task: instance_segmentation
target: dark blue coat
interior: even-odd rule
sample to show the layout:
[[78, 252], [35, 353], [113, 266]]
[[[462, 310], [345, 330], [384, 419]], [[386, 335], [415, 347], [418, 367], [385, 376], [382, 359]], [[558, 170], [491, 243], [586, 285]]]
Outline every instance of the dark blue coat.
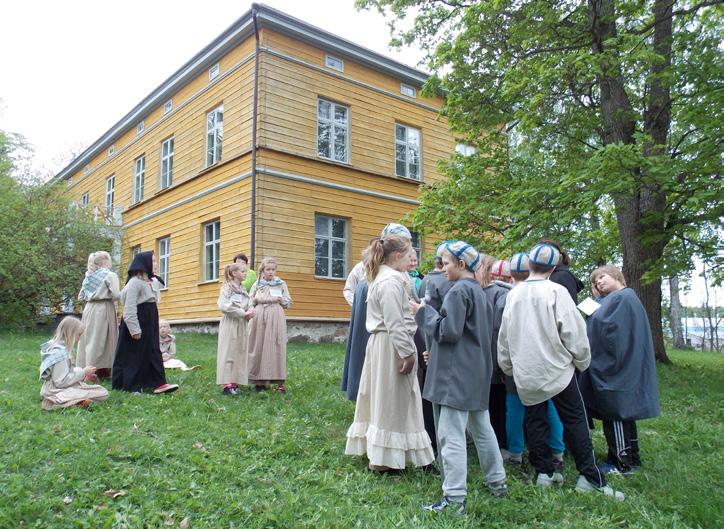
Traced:
[[343, 369], [341, 389], [345, 391], [349, 400], [356, 401], [363, 366], [366, 354], [366, 348], [369, 336], [366, 326], [368, 284], [365, 280], [361, 280], [356, 287], [352, 308]]
[[591, 363], [588, 369], [582, 373], [579, 381], [586, 406], [595, 418], [606, 420], [636, 420], [655, 417], [660, 414], [659, 397], [652, 337], [649, 323], [644, 307], [632, 289], [627, 288], [610, 293], [600, 300], [601, 306], [588, 318], [587, 325], [588, 336], [591, 348]]

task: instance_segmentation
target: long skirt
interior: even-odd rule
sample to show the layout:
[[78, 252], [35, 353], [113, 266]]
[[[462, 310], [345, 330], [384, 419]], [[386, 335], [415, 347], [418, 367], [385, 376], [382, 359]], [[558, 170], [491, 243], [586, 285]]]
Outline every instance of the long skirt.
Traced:
[[153, 302], [147, 302], [137, 305], [138, 318], [141, 329], [141, 337], [138, 341], [133, 339], [124, 320], [121, 320], [119, 336], [112, 373], [112, 389], [135, 392], [148, 388], [152, 389], [166, 383], [165, 374], [159, 340], [158, 315], [157, 305]]
[[287, 331], [284, 310], [280, 304], [276, 303], [256, 305], [255, 313], [250, 323], [248, 349], [248, 383], [259, 385], [277, 383], [283, 383], [286, 379], [286, 355]]
[[93, 366], [99, 369], [109, 369], [113, 366], [114, 356], [118, 338], [118, 325], [115, 304], [111, 299], [88, 301], [84, 309], [82, 319], [84, 326], [84, 332], [78, 343], [77, 353], [75, 365], [79, 367]]
[[421, 396], [417, 375], [417, 362], [411, 373], [404, 375], [399, 373], [400, 360], [387, 333], [380, 332], [370, 334], [357, 398], [354, 421], [347, 433], [346, 455], [367, 455], [370, 466], [404, 469], [406, 465], [423, 466], [433, 462], [434, 456], [429, 436], [424, 427]]
[[47, 381], [41, 389], [42, 405], [43, 410], [49, 410], [73, 406], [84, 400], [89, 400], [95, 402], [105, 401], [109, 396], [108, 392], [103, 386], [87, 384], [83, 382], [78, 382], [68, 387], [62, 388], [56, 387], [51, 381]]

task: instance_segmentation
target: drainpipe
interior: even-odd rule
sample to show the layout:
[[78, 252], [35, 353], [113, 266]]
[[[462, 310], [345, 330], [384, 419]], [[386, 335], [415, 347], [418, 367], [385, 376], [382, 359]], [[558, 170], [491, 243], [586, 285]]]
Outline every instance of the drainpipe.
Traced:
[[252, 125], [252, 148], [251, 153], [252, 157], [251, 178], [251, 193], [250, 262], [250, 267], [255, 267], [255, 251], [256, 239], [255, 235], [256, 227], [256, 201], [257, 167], [256, 161], [257, 151], [257, 128], [258, 108], [259, 62], [260, 45], [259, 42], [259, 30], [257, 21], [258, 3], [253, 3], [251, 9], [255, 35], [255, 56], [254, 77], [253, 100]]

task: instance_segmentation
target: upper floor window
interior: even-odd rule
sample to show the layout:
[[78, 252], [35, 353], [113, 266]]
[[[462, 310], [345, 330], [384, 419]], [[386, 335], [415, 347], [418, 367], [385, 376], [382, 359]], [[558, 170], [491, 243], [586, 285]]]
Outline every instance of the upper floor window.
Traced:
[[221, 159], [222, 151], [223, 127], [223, 104], [207, 114], [206, 129], [206, 166], [210, 166], [216, 163]]
[[174, 138], [172, 137], [166, 140], [162, 143], [161, 154], [161, 160], [160, 189], [166, 189], [172, 185], [173, 166], [174, 146]]
[[108, 155], [109, 157], [114, 155], [115, 151], [115, 147], [116, 146], [112, 145], [108, 148]]
[[344, 64], [343, 60], [333, 56], [327, 55], [325, 57], [325, 65], [330, 68], [343, 72], [344, 70]]
[[169, 113], [172, 109], [173, 108], [173, 104], [172, 100], [168, 100], [164, 105], [163, 109], [163, 113], [165, 114]]
[[88, 206], [89, 202], [89, 193], [87, 192], [83, 194], [81, 200], [81, 205], [84, 207]]
[[112, 216], [114, 204], [115, 182], [115, 176], [113, 175], [106, 179], [105, 205], [107, 215]]
[[461, 155], [466, 156], [470, 156], [476, 153], [477, 151], [476, 147], [460, 143], [455, 146], [455, 152]]
[[215, 79], [219, 76], [220, 72], [220, 67], [218, 63], [217, 63], [210, 68], [208, 72], [209, 80], [211, 81]]
[[133, 186], [133, 202], [137, 203], [143, 200], [145, 181], [145, 156], [141, 156], [135, 160], [135, 166]]
[[90, 173], [90, 169], [89, 165], [85, 165], [83, 171], [84, 175], [88, 175]]
[[158, 265], [159, 275], [165, 284], [165, 288], [168, 288], [169, 283], [168, 279], [170, 266], [170, 237], [165, 237], [158, 240]]
[[317, 129], [317, 153], [320, 158], [324, 158], [342, 162], [348, 162], [348, 143], [349, 139], [348, 128], [348, 124], [349, 108], [345, 106], [328, 101], [319, 99], [318, 104]]
[[401, 94], [405, 95], [406, 96], [415, 98], [416, 96], [416, 88], [412, 86], [402, 83], [401, 82], [400, 89]]
[[136, 133], [139, 134], [143, 132], [145, 128], [145, 124], [144, 121], [142, 121], [137, 124]]
[[334, 278], [346, 278], [347, 243], [347, 223], [345, 219], [320, 215], [315, 215], [315, 276]]
[[422, 239], [419, 232], [414, 231], [410, 230], [411, 238], [411, 245], [417, 255], [418, 265], [421, 263], [421, 259]]
[[400, 124], [396, 124], [395, 131], [395, 175], [417, 180], [421, 180], [420, 156], [420, 130]]
[[218, 279], [219, 260], [220, 248], [220, 221], [214, 221], [204, 225], [204, 281], [210, 281]]
[[131, 260], [132, 262], [133, 258], [141, 252], [141, 245], [136, 245], [132, 247], [131, 248]]

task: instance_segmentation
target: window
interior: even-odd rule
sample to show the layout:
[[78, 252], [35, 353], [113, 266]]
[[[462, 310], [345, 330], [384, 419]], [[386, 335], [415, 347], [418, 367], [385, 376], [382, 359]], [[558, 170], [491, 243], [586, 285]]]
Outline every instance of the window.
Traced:
[[320, 99], [318, 100], [317, 151], [319, 157], [344, 162], [348, 162], [348, 115], [349, 111], [348, 107]]
[[411, 238], [411, 244], [417, 255], [418, 265], [421, 263], [421, 258], [422, 240], [419, 232], [414, 231], [410, 230]]
[[115, 176], [113, 175], [108, 177], [106, 181], [106, 191], [105, 198], [106, 216], [112, 216], [113, 212], [114, 202], [115, 180]]
[[84, 168], [83, 173], [84, 171], [84, 175], [88, 175], [90, 173], [90, 169], [89, 165], [85, 165]]
[[81, 205], [84, 207], [88, 206], [89, 202], [89, 193], [87, 192], [83, 194], [81, 200]]
[[477, 151], [476, 147], [460, 143], [455, 146], [455, 152], [463, 156], [470, 156], [476, 153]]
[[417, 180], [421, 180], [420, 161], [420, 130], [403, 125], [396, 124], [395, 139], [395, 175]]
[[401, 83], [400, 87], [400, 91], [403, 95], [414, 98], [416, 97], [416, 88], [412, 86], [402, 83]]
[[162, 143], [161, 156], [161, 162], [160, 189], [166, 189], [172, 185], [173, 164], [174, 146], [174, 138], [172, 137], [166, 140]]
[[164, 105], [163, 109], [163, 113], [165, 114], [169, 113], [172, 109], [173, 108], [173, 104], [172, 100], [168, 100]]
[[134, 188], [133, 197], [133, 202], [137, 203], [143, 200], [144, 191], [145, 175], [145, 156], [141, 156], [135, 160], [135, 166], [134, 181], [133, 190]]
[[325, 65], [330, 68], [343, 72], [344, 70], [344, 62], [340, 59], [329, 55], [325, 55]]
[[223, 128], [223, 106], [220, 106], [207, 114], [206, 141], [206, 167], [210, 166], [218, 162], [221, 158], [222, 150]]
[[217, 63], [210, 68], [208, 74], [209, 78], [209, 82], [215, 79], [219, 76], [220, 72], [220, 67], [218, 63]]
[[111, 155], [112, 157], [115, 152], [115, 147], [116, 146], [112, 145], [108, 148], [108, 154], [109, 158]]
[[210, 281], [218, 279], [220, 244], [220, 221], [215, 221], [204, 225], [204, 281]]
[[169, 284], [168, 278], [169, 276], [170, 254], [170, 237], [165, 237], [158, 240], [158, 265], [159, 275], [165, 284], [165, 288], [168, 288]]
[[139, 134], [143, 132], [145, 128], [145, 126], [144, 121], [142, 121], [137, 124], [136, 133]]
[[136, 245], [132, 247], [131, 248], [131, 260], [132, 262], [133, 258], [141, 252], [141, 245]]
[[315, 277], [346, 278], [347, 243], [347, 221], [344, 219], [319, 215], [315, 215]]

